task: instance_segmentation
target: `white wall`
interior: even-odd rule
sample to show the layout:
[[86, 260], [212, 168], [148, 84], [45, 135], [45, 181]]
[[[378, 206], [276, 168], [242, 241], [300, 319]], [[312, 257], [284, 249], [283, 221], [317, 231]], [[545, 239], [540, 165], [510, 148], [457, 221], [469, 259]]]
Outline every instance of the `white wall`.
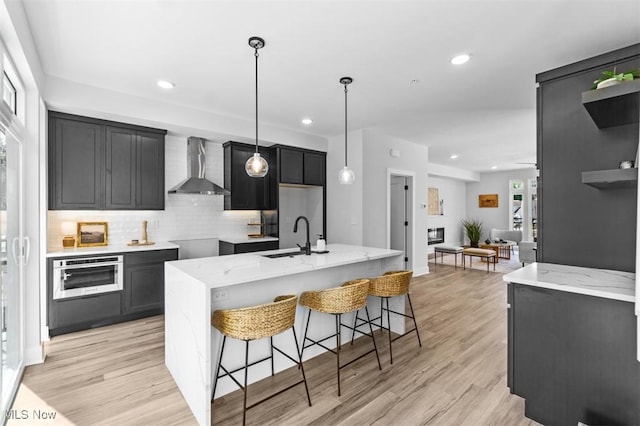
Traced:
[[[356, 174], [356, 183], [352, 185], [339, 185], [335, 177], [339, 169], [344, 163], [344, 141], [339, 137], [330, 139], [327, 164], [328, 168], [327, 203], [329, 207], [328, 216], [328, 234], [329, 242], [341, 242], [376, 247], [388, 247], [387, 234], [387, 169], [393, 169], [414, 173], [415, 200], [413, 213], [415, 242], [413, 253], [412, 267], [416, 275], [428, 273], [426, 242], [427, 216], [422, 204], [426, 204], [428, 149], [424, 146], [364, 129], [349, 134], [349, 165]], [[400, 158], [390, 156], [391, 148], [400, 151]]]
[[311, 245], [315, 245], [319, 234], [323, 234], [323, 191], [322, 187], [289, 187], [280, 185], [279, 190], [279, 219], [280, 223], [279, 234], [279, 248], [295, 248], [297, 243], [304, 247], [306, 240], [306, 225], [303, 220], [299, 224], [298, 232], [294, 234], [293, 230], [296, 218], [301, 215], [306, 217], [309, 221], [309, 232]]
[[[466, 194], [466, 210], [468, 219], [476, 218], [483, 222], [484, 233], [481, 240], [488, 238], [490, 228], [509, 229], [509, 179], [522, 179], [526, 183], [527, 179], [536, 177], [536, 169], [522, 169], [501, 172], [485, 173], [481, 174], [479, 182], [467, 183]], [[498, 208], [480, 208], [478, 205], [478, 196], [481, 194], [498, 194]]]
[[[428, 228], [432, 228], [445, 227], [445, 240], [444, 244], [451, 245], [461, 245], [463, 242], [463, 228], [459, 222], [466, 217], [466, 182], [438, 177], [429, 175], [428, 184], [428, 188], [437, 188], [439, 193], [439, 197], [443, 202], [443, 215], [428, 215]], [[428, 252], [432, 254], [437, 244], [428, 246]]]
[[362, 129], [348, 134], [348, 165], [354, 172], [357, 180], [351, 185], [343, 185], [338, 183], [337, 178], [339, 170], [344, 167], [344, 135], [334, 137], [329, 139], [329, 147], [326, 158], [327, 170], [327, 243], [338, 243], [358, 245], [363, 245], [363, 186], [364, 182], [362, 157], [363, 137]]

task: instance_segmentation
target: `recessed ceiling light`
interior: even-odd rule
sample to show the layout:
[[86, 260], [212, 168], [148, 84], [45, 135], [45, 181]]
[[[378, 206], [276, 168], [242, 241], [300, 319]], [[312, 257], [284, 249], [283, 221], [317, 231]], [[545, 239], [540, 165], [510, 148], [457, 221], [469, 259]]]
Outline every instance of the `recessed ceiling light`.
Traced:
[[495, 166], [491, 166], [491, 169], [495, 169], [494, 170], [498, 168], [498, 167], [494, 165]]
[[175, 84], [171, 82], [164, 80], [158, 80], [157, 83], [159, 87], [166, 89], [170, 89], [175, 87]]
[[303, 118], [301, 121], [301, 123], [305, 125], [309, 125], [313, 123], [313, 120], [309, 118]]
[[460, 65], [465, 63], [469, 61], [470, 57], [470, 55], [468, 54], [463, 54], [455, 56], [451, 59], [451, 63], [455, 65]]
[[458, 157], [458, 155], [456, 154], [452, 154], [448, 157], [451, 159], [457, 159]]

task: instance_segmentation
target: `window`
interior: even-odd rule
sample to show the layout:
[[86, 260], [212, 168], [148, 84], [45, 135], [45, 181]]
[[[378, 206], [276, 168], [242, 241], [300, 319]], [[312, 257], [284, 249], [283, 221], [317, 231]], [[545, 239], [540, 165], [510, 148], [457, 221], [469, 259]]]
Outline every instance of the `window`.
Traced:
[[16, 114], [17, 108], [17, 95], [16, 97], [17, 92], [15, 87], [5, 71], [3, 74], [3, 89], [2, 94], [3, 100], [10, 108], [14, 115]]

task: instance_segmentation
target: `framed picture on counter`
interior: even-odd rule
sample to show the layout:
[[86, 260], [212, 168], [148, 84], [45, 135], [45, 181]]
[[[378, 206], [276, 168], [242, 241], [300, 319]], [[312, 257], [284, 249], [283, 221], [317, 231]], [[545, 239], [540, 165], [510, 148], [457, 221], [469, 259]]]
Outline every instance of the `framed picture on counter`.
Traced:
[[106, 246], [108, 243], [108, 222], [78, 222], [77, 227], [77, 247]]

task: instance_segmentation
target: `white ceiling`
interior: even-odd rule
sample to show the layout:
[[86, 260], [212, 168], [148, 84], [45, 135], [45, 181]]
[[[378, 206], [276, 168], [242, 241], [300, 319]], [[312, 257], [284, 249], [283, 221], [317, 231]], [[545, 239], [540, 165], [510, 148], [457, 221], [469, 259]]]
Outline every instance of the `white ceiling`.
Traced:
[[[326, 137], [342, 134], [344, 127], [344, 94], [338, 78], [349, 74], [355, 81], [349, 88], [349, 129], [376, 128], [384, 133], [429, 146], [430, 162], [481, 172], [496, 164], [500, 170], [524, 167], [519, 162], [535, 162], [535, 74], [598, 54], [640, 42], [640, 1], [370, 1], [232, 1], [158, 0], [116, 1], [94, 0], [22, 0], [45, 75], [229, 116], [254, 118], [254, 55], [246, 40], [255, 34], [266, 39], [266, 47], [260, 51], [260, 120], [270, 124]], [[472, 60], [464, 66], [451, 66], [449, 59], [460, 52], [472, 53]], [[177, 85], [170, 92], [156, 87], [156, 79], [168, 79]], [[299, 120], [307, 115], [315, 121], [307, 128]], [[448, 158], [453, 152], [460, 156], [454, 161]]]

